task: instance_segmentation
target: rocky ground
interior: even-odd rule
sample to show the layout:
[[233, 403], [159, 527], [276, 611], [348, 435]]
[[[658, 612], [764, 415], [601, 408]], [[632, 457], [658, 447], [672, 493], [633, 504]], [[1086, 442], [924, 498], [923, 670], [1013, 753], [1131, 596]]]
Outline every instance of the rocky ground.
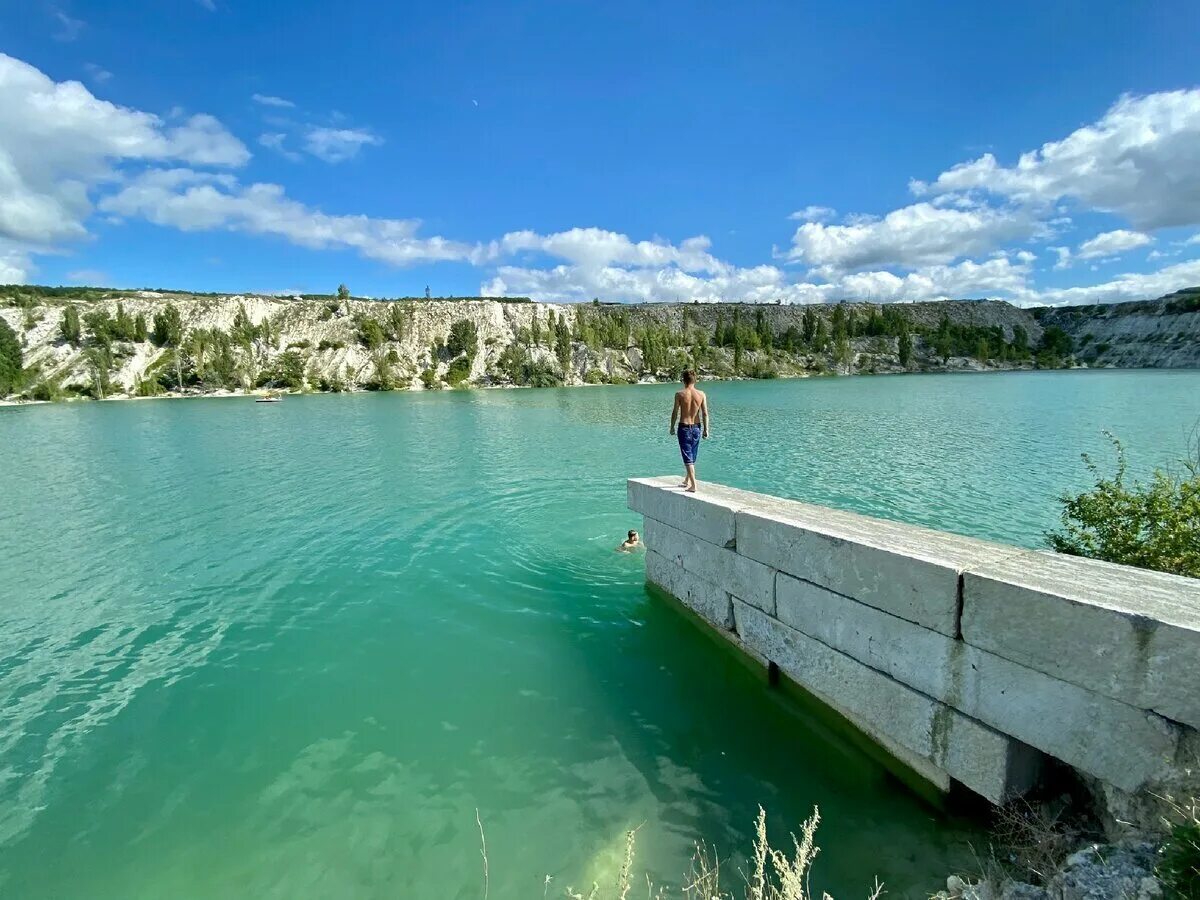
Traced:
[[[0, 317], [17, 333], [24, 372], [8, 399], [54, 399], [207, 394], [261, 390], [345, 390], [640, 382], [677, 378], [682, 368], [696, 368], [707, 378], [797, 377], [821, 374], [885, 374], [912, 371], [978, 371], [1082, 364], [1096, 366], [1200, 366], [1200, 295], [1177, 295], [1147, 304], [1026, 311], [996, 300], [882, 305], [852, 303], [814, 307], [735, 304], [560, 305], [485, 299], [375, 301], [332, 296], [296, 298], [254, 295], [202, 295], [156, 291], [41, 289], [12, 286], [0, 289]], [[173, 343], [155, 339], [154, 319], [168, 306], [179, 312], [179, 334]], [[88, 324], [96, 317], [125, 318], [126, 332], [106, 338]], [[1072, 346], [1041, 353], [1046, 329], [1063, 329]], [[474, 343], [468, 350], [455, 346], [450, 334], [456, 323], [470, 323]], [[81, 318], [81, 336], [67, 340], [62, 325], [69, 308]], [[140, 318], [142, 331], [134, 335], [131, 324]]]

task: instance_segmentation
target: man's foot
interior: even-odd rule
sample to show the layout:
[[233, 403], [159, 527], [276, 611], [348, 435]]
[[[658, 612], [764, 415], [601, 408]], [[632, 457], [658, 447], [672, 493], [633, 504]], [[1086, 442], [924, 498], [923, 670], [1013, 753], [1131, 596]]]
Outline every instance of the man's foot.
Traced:
[[685, 492], [695, 493], [697, 489], [695, 485], [685, 486]]
[[686, 479], [677, 485], [677, 487], [682, 488], [687, 488], [689, 487], [689, 483]]

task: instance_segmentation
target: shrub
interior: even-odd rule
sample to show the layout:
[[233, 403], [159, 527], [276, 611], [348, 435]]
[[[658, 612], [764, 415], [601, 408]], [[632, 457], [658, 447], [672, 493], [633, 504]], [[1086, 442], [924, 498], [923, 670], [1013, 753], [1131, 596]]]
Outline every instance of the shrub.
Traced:
[[1123, 448], [1116, 438], [1105, 432], [1116, 450], [1117, 464], [1115, 476], [1105, 477], [1088, 455], [1083, 455], [1084, 463], [1095, 478], [1094, 488], [1081, 494], [1061, 496], [1063, 529], [1045, 534], [1048, 545], [1058, 552], [1200, 578], [1200, 447], [1193, 459], [1184, 462], [1182, 474], [1156, 469], [1149, 484], [1126, 483], [1127, 462]]
[[345, 346], [345, 342], [339, 341], [321, 340], [318, 345], [318, 351], [335, 350], [343, 349]]
[[608, 382], [608, 377], [603, 371], [597, 368], [589, 368], [584, 376], [584, 382], [588, 384], [604, 384]]
[[183, 331], [181, 316], [177, 308], [172, 304], [167, 304], [162, 311], [155, 314], [153, 318], [153, 329], [151, 337], [154, 343], [161, 347], [177, 347], [182, 343]]
[[470, 358], [463, 356], [459, 356], [450, 363], [447, 373], [446, 380], [449, 385], [456, 387], [466, 381], [470, 374], [472, 364]]
[[60, 334], [63, 340], [75, 347], [79, 346], [82, 340], [82, 331], [79, 313], [74, 304], [68, 304], [64, 311], [60, 326]]
[[0, 319], [0, 397], [8, 395], [16, 390], [21, 380], [23, 366], [22, 361], [22, 351], [16, 334], [4, 319]]
[[440, 388], [440, 382], [436, 370], [432, 367], [428, 367], [420, 374], [420, 379], [424, 387], [429, 390]]
[[1167, 841], [1160, 851], [1161, 860], [1156, 872], [1163, 885], [1167, 897], [1182, 900], [1197, 900], [1200, 896], [1200, 802], [1194, 799], [1188, 808], [1177, 808], [1177, 821], [1167, 823], [1170, 828]]
[[287, 345], [287, 349], [308, 349], [312, 346], [310, 341], [306, 340], [299, 340], [301, 341], [292, 342]]
[[463, 319], [453, 322], [445, 347], [448, 353], [453, 357], [465, 354], [469, 359], [473, 360], [478, 348], [478, 333], [475, 325], [471, 320]]
[[363, 318], [359, 324], [359, 341], [366, 347], [372, 350], [377, 348], [384, 343], [386, 338], [382, 327], [377, 320], [369, 318]]

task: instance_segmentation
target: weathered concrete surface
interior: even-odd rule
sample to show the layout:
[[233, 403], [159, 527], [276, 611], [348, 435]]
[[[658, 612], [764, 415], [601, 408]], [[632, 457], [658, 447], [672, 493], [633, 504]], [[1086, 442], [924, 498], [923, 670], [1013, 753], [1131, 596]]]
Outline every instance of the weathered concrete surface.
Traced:
[[1030, 552], [969, 569], [964, 575], [963, 638], [967, 643], [1059, 678], [1197, 728], [1200, 723], [1200, 580], [1044, 552]]
[[1028, 789], [1036, 778], [1039, 756], [1035, 751], [829, 647], [790, 628], [756, 608], [734, 600], [735, 628], [743, 641], [759, 649], [797, 683], [819, 695], [836, 698], [838, 706], [940, 768], [992, 802], [999, 803]]
[[667, 558], [694, 575], [773, 615], [775, 611], [775, 572], [769, 567], [727, 549], [705, 542], [650, 517], [644, 517], [644, 536], [647, 548]]
[[648, 548], [646, 555], [646, 572], [648, 581], [668, 592], [711, 623], [724, 630], [731, 631], [734, 626], [731, 597], [728, 592], [688, 572], [676, 563]]
[[959, 574], [963, 569], [1019, 552], [1014, 548], [804, 504], [763, 497], [753, 508], [745, 507], [736, 512], [738, 552], [769, 566], [952, 637], [957, 636]]
[[706, 490], [705, 495], [687, 494], [675, 488], [679, 478], [660, 477], [648, 479], [629, 479], [628, 484], [628, 507], [648, 518], [667, 523], [678, 529], [719, 547], [731, 546], [735, 539], [734, 505], [729, 499]]
[[[781, 573], [777, 589], [778, 618], [785, 624], [987, 724], [1085, 772], [1127, 790], [1135, 790], [1159, 778], [1170, 767], [1177, 748], [1178, 732], [1160, 717], [1006, 659]], [[1096, 740], [1096, 734], [1121, 735], [1119, 740]]]
[[779, 665], [790, 677], [937, 785], [953, 778], [991, 799], [1020, 790], [1042, 752], [1076, 768], [1097, 795], [1137, 798], [1176, 784], [1191, 767], [1189, 749], [1200, 742], [1200, 594], [1200, 582], [984, 542], [713, 485], [702, 485], [700, 497], [676, 490], [673, 477], [630, 482], [631, 503], [647, 515], [648, 577], [727, 632], [731, 614], [745, 652]]

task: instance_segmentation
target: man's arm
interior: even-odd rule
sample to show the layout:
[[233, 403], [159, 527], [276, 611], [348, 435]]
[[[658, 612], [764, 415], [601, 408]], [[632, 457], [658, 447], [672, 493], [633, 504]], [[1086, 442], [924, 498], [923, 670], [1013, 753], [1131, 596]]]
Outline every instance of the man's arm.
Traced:
[[675, 396], [670, 419], [669, 433], [674, 435], [676, 431], [676, 422], [680, 410], [681, 400], [678, 392]]
[[709, 409], [707, 403], [707, 396], [704, 394], [701, 405], [701, 409], [703, 425], [703, 437], [708, 438], [710, 431], [710, 418]]

